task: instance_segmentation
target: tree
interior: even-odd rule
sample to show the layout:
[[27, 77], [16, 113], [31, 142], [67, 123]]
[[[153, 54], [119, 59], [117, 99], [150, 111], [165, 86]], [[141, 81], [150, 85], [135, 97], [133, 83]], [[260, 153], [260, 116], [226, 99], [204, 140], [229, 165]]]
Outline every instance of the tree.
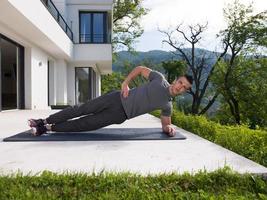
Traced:
[[[113, 35], [112, 42], [113, 50], [117, 50], [123, 47], [127, 47], [129, 51], [133, 51], [133, 46], [134, 40], [142, 35], [144, 29], [140, 25], [140, 19], [145, 15], [146, 15], [148, 10], [141, 6], [142, 0], [115, 0], [113, 7]], [[107, 75], [103, 75], [101, 79], [101, 83], [102, 89], [101, 87], [102, 94], [117, 89], [121, 89], [121, 84], [125, 78], [122, 74], [113, 72], [112, 74]], [[115, 58], [116, 54], [113, 54], [113, 58]]]
[[186, 70], [186, 67], [185, 62], [178, 60], [172, 60], [170, 61], [163, 61], [162, 64], [163, 69], [164, 67], [165, 72], [167, 75], [167, 79], [169, 83], [170, 83], [175, 80], [175, 78], [184, 74]]
[[[124, 62], [124, 68], [122, 72], [122, 73], [126, 78], [130, 72], [137, 66], [135, 65], [134, 64], [127, 61], [127, 60], [125, 61]], [[137, 87], [144, 83], [145, 81], [145, 79], [141, 76], [137, 76], [135, 79], [130, 82], [129, 86], [130, 88]]]
[[255, 129], [257, 125], [262, 127], [267, 126], [267, 81], [266, 83], [267, 77], [267, 58], [239, 58], [239, 63], [235, 70], [233, 75], [235, 78], [237, 86], [237, 90], [236, 95], [239, 100], [240, 109], [241, 117], [241, 122], [249, 124], [250, 128]]
[[[267, 101], [265, 100], [267, 97], [267, 58], [257, 58], [240, 56], [235, 59], [235, 67], [231, 74], [231, 83], [233, 86], [231, 91], [233, 95], [238, 101], [239, 108], [240, 114], [240, 122], [244, 123], [249, 124], [250, 128], [256, 128], [257, 125], [263, 127], [267, 125]], [[227, 98], [227, 92], [224, 87], [224, 77], [227, 71], [228, 67], [228, 62], [222, 61], [217, 65], [219, 65], [215, 72], [212, 80], [215, 87], [219, 90], [223, 97], [222, 102], [221, 109], [218, 113], [222, 113], [217, 117], [225, 123], [236, 123], [236, 119], [232, 113], [229, 101]]]
[[[128, 62], [130, 61], [125, 60], [123, 63], [124, 68], [123, 68], [122, 72], [123, 76], [127, 77], [128, 75], [136, 66], [135, 64]], [[137, 87], [144, 84], [147, 80], [142, 76], [138, 76], [133, 80], [131, 81], [129, 86], [130, 88]], [[148, 67], [153, 70], [154, 69], [156, 69], [157, 65], [156, 67], [152, 61], [153, 60], [148, 59], [144, 59], [139, 65]]]
[[[190, 95], [192, 95], [192, 99], [191, 114], [204, 114], [212, 105], [215, 101], [219, 93], [216, 92], [207, 96], [207, 90], [210, 84], [210, 78], [213, 72], [215, 65], [214, 65], [209, 68], [207, 63], [210, 59], [204, 53], [200, 53], [200, 55], [197, 55], [196, 46], [202, 38], [202, 33], [207, 29], [207, 24], [203, 25], [199, 24], [193, 25], [188, 26], [189, 30], [189, 34], [186, 34], [186, 31], [182, 30], [181, 25], [183, 24], [179, 24], [175, 30], [168, 31], [158, 30], [167, 36], [167, 39], [163, 40], [163, 42], [167, 43], [176, 50], [176, 54], [181, 57], [189, 68], [189, 70], [193, 77], [193, 88], [189, 92]], [[223, 51], [218, 57], [216, 62], [219, 62], [220, 60], [225, 54], [227, 50], [227, 46], [225, 46]], [[190, 53], [184, 48], [185, 44], [189, 44], [190, 48]], [[184, 41], [179, 40], [177, 36], [182, 36]], [[204, 103], [206, 102], [204, 107], [202, 109], [201, 107]]]
[[121, 88], [121, 83], [124, 81], [125, 77], [120, 73], [113, 72], [112, 74], [104, 75], [101, 76], [101, 93], [104, 94], [110, 92], [114, 90], [120, 90]]
[[113, 12], [113, 42], [112, 40], [114, 51], [123, 47], [127, 47], [129, 51], [133, 50], [133, 44], [135, 39], [141, 36], [143, 32], [143, 28], [140, 25], [140, 19], [145, 15], [146, 15], [148, 10], [142, 7], [141, 2], [142, 4], [142, 0], [115, 0], [114, 5]]
[[237, 124], [240, 124], [241, 122], [239, 99], [237, 92], [238, 88], [237, 81], [235, 75], [239, 69], [240, 63], [240, 57], [243, 55], [251, 54], [256, 51], [257, 47], [261, 46], [266, 47], [267, 36], [266, 21], [266, 17], [267, 11], [259, 13], [260, 14], [253, 15], [253, 10], [251, 5], [247, 6], [240, 3], [236, 0], [233, 4], [229, 4], [224, 10], [224, 15], [226, 20], [228, 24], [226, 29], [221, 31], [218, 36], [222, 38], [222, 41], [228, 49], [229, 56], [226, 57], [223, 64], [217, 66], [222, 68], [216, 72], [220, 71], [220, 76], [217, 75], [217, 79], [221, 79], [221, 86], [219, 92], [223, 95], [225, 100], [228, 104], [231, 112]]

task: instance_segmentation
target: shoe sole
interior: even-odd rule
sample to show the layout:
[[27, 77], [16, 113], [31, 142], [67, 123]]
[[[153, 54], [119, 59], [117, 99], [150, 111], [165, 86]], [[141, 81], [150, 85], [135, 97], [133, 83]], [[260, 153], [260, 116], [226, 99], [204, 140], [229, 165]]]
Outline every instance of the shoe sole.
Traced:
[[39, 134], [38, 133], [37, 128], [35, 127], [31, 127], [31, 130], [30, 131], [33, 136], [40, 136], [44, 134], [47, 134], [47, 132], [46, 132]]
[[37, 129], [34, 127], [31, 128], [31, 133], [33, 136], [37, 136]]

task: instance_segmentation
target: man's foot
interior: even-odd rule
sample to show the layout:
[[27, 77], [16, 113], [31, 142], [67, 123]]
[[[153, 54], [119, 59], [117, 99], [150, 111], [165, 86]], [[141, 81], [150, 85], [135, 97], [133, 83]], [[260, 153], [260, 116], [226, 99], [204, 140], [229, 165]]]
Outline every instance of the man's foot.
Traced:
[[45, 124], [44, 125], [44, 120], [42, 119], [29, 119], [28, 121], [28, 125], [32, 128], [33, 127], [44, 126]]
[[31, 129], [31, 133], [35, 136], [39, 136], [46, 133], [48, 130], [45, 126], [38, 126], [36, 127], [32, 127]]

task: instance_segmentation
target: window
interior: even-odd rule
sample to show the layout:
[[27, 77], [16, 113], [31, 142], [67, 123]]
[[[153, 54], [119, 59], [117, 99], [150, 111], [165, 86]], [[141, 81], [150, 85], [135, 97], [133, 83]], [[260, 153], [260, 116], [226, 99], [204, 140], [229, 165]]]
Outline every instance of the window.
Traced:
[[75, 94], [76, 98], [75, 100], [76, 104], [84, 103], [87, 101], [96, 97], [96, 74], [92, 68], [90, 67], [76, 67], [75, 70]]
[[24, 47], [8, 38], [0, 34], [0, 110], [17, 109], [25, 109], [25, 103], [24, 98], [25, 100], [24, 77]]
[[107, 41], [107, 21], [106, 16], [107, 18], [107, 13], [103, 12], [80, 12], [80, 33], [79, 42], [82, 43], [106, 43]]

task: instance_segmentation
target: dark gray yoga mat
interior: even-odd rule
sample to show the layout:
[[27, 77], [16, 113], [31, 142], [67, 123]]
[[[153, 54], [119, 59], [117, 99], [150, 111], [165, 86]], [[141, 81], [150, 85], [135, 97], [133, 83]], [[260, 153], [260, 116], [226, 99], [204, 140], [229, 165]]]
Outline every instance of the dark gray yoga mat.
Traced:
[[186, 139], [186, 137], [176, 131], [176, 137], [169, 137], [164, 133], [163, 133], [161, 128], [103, 128], [97, 130], [85, 132], [68, 132], [60, 133], [62, 132], [57, 132], [46, 134], [39, 136], [35, 136], [31, 135], [30, 131], [26, 131], [4, 139], [2, 140], [6, 142], [10, 142], [39, 141], [98, 141], [121, 140], [177, 140]]

